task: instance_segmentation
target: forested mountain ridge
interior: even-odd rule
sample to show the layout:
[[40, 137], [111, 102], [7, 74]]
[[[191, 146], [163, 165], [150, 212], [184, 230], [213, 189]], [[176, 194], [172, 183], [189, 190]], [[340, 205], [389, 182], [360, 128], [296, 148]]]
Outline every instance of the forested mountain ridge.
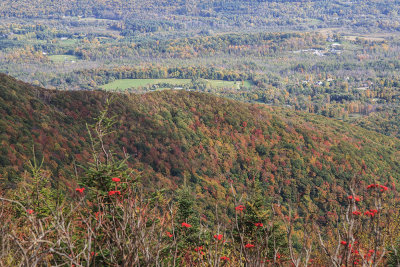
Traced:
[[142, 181], [149, 188], [177, 188], [186, 180], [207, 211], [217, 201], [225, 198], [232, 181], [241, 193], [254, 179], [260, 182], [270, 195], [288, 202], [301, 201], [311, 209], [326, 210], [344, 200], [349, 181], [355, 179], [361, 185], [375, 181], [396, 186], [400, 175], [400, 140], [320, 116], [297, 112], [288, 109], [248, 104], [197, 92], [175, 91], [154, 92], [140, 95], [82, 91], [72, 92], [45, 90], [15, 80], [2, 74], [0, 78], [1, 132], [0, 141], [2, 145], [0, 173], [3, 186], [16, 182], [22, 173], [26, 162], [31, 156], [33, 143], [38, 158], [44, 157], [45, 167], [53, 172], [53, 182], [60, 180], [73, 184], [75, 178], [73, 163], [84, 166], [91, 159], [85, 122], [91, 123], [103, 108], [106, 98], [112, 98], [111, 114], [117, 115], [116, 133], [106, 140], [114, 151], [120, 154], [124, 151], [131, 155], [129, 161], [132, 166], [142, 172]]
[[[117, 1], [77, 0], [60, 2], [48, 1], [5, 0], [0, 7], [0, 14], [4, 17], [35, 18], [58, 18], [79, 16], [84, 17], [94, 17], [100, 19], [124, 20], [120, 26], [133, 31], [141, 31], [173, 28], [178, 29], [193, 29], [197, 27], [220, 29], [233, 29], [243, 27], [264, 27], [262, 28], [289, 26], [295, 29], [306, 29], [318, 27], [356, 27], [360, 29], [371, 27], [375, 27], [385, 30], [398, 30], [399, 26], [398, 13], [399, 9], [397, 1], [320, 1], [245, 1], [233, 0], [229, 1], [211, 0], [193, 1], [189, 0], [177, 1], [162, 0], [152, 1], [125, 0]], [[160, 16], [144, 23], [142, 20], [154, 15]]]

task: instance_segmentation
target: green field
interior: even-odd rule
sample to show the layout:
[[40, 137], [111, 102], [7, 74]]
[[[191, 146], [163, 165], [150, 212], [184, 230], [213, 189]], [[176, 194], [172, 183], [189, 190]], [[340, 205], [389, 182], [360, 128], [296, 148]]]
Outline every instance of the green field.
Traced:
[[60, 44], [63, 45], [74, 45], [79, 41], [76, 39], [67, 39], [65, 40], [59, 40]]
[[79, 59], [78, 57], [71, 55], [50, 55], [49, 58], [52, 61], [56, 63], [69, 62], [74, 61], [78, 61]]
[[[102, 89], [109, 90], [124, 90], [130, 88], [135, 88], [159, 84], [170, 84], [176, 86], [181, 86], [186, 85], [191, 83], [191, 79], [180, 79], [171, 78], [167, 79], [122, 79], [116, 80], [110, 83], [100, 86]], [[218, 88], [225, 88], [223, 87], [231, 88], [235, 88], [239, 89], [243, 82], [226, 81], [222, 80], [206, 80], [210, 85], [211, 87]], [[242, 86], [249, 88], [252, 84], [248, 81], [244, 81]]]
[[101, 86], [102, 89], [109, 90], [124, 90], [130, 88], [138, 88], [138, 87], [151, 85], [165, 83], [181, 86], [187, 84], [191, 83], [191, 79], [119, 79], [107, 84]]
[[252, 83], [248, 81], [243, 81], [243, 85], [241, 81], [234, 82], [236, 81], [215, 80], [208, 80], [212, 87], [223, 88], [235, 88], [239, 89], [241, 86], [247, 88], [251, 87]]

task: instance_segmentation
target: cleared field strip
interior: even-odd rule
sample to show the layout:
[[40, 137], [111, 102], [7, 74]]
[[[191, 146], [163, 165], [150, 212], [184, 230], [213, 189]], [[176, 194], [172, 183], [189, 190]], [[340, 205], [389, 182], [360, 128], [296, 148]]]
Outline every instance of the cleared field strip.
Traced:
[[[103, 90], [124, 90], [130, 88], [134, 88], [150, 86], [154, 85], [166, 85], [166, 84], [178, 87], [189, 84], [193, 81], [190, 79], [180, 79], [170, 78], [168, 79], [122, 79], [116, 80], [110, 83], [100, 86]], [[238, 82], [233, 81], [215, 80], [206, 80], [206, 82], [210, 84], [211, 87], [215, 87], [220, 88], [227, 87], [234, 88], [245, 87], [249, 88], [251, 86], [251, 82], [247, 81], [236, 81]], [[163, 89], [166, 86], [162, 86]]]

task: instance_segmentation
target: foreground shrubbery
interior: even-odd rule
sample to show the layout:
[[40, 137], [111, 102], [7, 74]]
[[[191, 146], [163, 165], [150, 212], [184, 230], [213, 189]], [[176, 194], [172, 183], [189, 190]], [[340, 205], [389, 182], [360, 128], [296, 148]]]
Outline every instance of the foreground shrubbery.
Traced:
[[50, 174], [43, 169], [34, 157], [30, 165], [31, 172], [19, 183], [16, 189], [5, 192], [1, 198], [0, 223], [0, 263], [4, 266], [167, 266], [363, 266], [396, 266], [400, 264], [399, 251], [399, 216], [398, 195], [393, 185], [372, 184], [365, 188], [357, 188], [358, 180], [354, 178], [349, 187], [347, 202], [342, 206], [333, 206], [329, 213], [321, 215], [319, 210], [309, 210], [301, 202], [283, 204], [267, 200], [268, 191], [264, 191], [255, 179], [246, 195], [239, 195], [231, 182], [232, 203], [224, 203], [216, 206], [213, 219], [202, 215], [189, 188], [185, 185], [172, 196], [162, 191], [145, 192], [140, 180], [140, 173], [129, 168], [126, 162], [127, 156], [121, 158], [113, 154], [104, 139], [110, 134], [114, 121], [104, 110], [94, 124], [88, 127], [91, 139], [93, 162], [81, 167], [85, 169], [75, 180], [62, 184], [51, 184]]

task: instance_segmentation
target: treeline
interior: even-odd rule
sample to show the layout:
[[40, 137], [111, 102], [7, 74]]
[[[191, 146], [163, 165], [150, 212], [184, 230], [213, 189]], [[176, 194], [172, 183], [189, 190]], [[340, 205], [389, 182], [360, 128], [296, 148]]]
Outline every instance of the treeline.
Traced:
[[126, 21], [113, 23], [111, 26], [111, 29], [119, 30], [122, 36], [133, 36], [139, 33], [151, 33], [163, 31], [168, 31], [172, 32], [181, 30], [181, 29], [185, 28], [185, 25], [181, 23], [176, 23], [165, 20], [163, 21], [157, 20], [151, 21], [153, 20], [146, 20], [146, 21], [134, 19], [127, 19]]

